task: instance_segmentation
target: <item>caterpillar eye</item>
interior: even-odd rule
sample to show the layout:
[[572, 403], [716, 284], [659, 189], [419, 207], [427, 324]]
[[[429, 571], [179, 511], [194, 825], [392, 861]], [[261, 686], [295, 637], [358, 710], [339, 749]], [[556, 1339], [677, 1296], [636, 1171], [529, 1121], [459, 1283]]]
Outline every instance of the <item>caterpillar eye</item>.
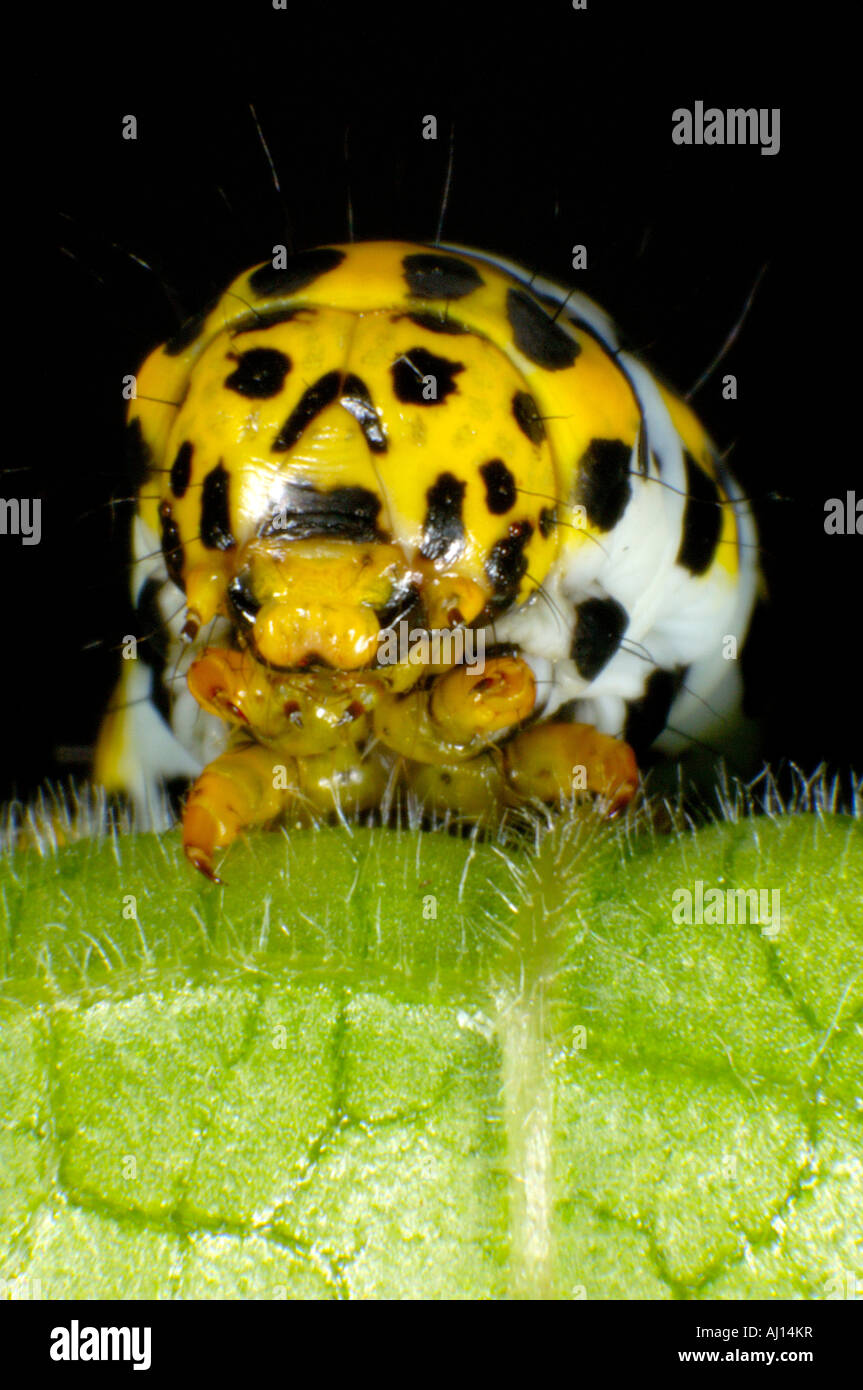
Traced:
[[253, 624], [256, 616], [262, 606], [251, 591], [248, 574], [240, 574], [233, 579], [228, 587], [228, 598], [232, 608], [238, 619], [244, 626]]
[[421, 593], [417, 584], [412, 582], [395, 587], [389, 600], [383, 605], [375, 610], [381, 629], [386, 629], [399, 620], [407, 620], [417, 626], [422, 625]]

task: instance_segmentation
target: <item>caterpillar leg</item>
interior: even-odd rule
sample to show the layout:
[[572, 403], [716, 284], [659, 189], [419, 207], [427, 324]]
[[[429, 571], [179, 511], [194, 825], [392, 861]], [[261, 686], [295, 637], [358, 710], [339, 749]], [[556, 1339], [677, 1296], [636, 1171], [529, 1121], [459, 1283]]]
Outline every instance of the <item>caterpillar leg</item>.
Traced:
[[220, 882], [213, 868], [214, 853], [228, 848], [244, 826], [264, 823], [277, 817], [297, 786], [296, 759], [277, 754], [257, 744], [249, 744], [223, 754], [207, 766], [192, 787], [183, 814], [183, 849], [191, 863], [213, 881]]
[[466, 762], [455, 764], [408, 763], [405, 773], [407, 784], [429, 808], [441, 813], [449, 811], [470, 819], [482, 819], [529, 798], [546, 802], [568, 801], [578, 791], [592, 792], [602, 799], [609, 815], [618, 812], [632, 799], [638, 784], [638, 769], [633, 751], [626, 743], [598, 732], [592, 725], [560, 723], [524, 730], [499, 749], [490, 749]]
[[509, 784], [520, 795], [548, 802], [570, 799], [575, 791], [594, 792], [606, 803], [609, 815], [617, 812], [630, 801], [638, 786], [638, 770], [634, 752], [625, 742], [599, 732], [591, 725], [572, 723], [553, 723], [528, 729], [517, 735], [503, 750]]
[[312, 812], [327, 815], [354, 815], [379, 805], [384, 797], [392, 774], [394, 758], [380, 745], [366, 754], [355, 745], [345, 744], [325, 753], [300, 759], [298, 763], [299, 784], [304, 806]]
[[469, 761], [458, 764], [407, 763], [404, 774], [406, 784], [427, 810], [442, 814], [449, 812], [466, 821], [494, 819], [511, 800], [501, 765], [501, 758], [488, 749]]
[[530, 715], [535, 704], [536, 688], [532, 671], [526, 663], [514, 656], [489, 659], [482, 670], [458, 666], [437, 677], [429, 688], [404, 694], [383, 695], [374, 711], [374, 730], [385, 745], [412, 761], [431, 764], [460, 762], [473, 758], [508, 729], [515, 727]]
[[387, 789], [393, 760], [386, 750], [374, 750], [366, 757], [356, 746], [346, 744], [321, 754], [299, 759], [254, 743], [221, 755], [203, 771], [189, 794], [183, 818], [183, 847], [188, 858], [204, 875], [218, 882], [213, 866], [214, 853], [227, 849], [243, 828], [273, 820], [293, 802], [309, 815], [356, 814], [380, 803]]

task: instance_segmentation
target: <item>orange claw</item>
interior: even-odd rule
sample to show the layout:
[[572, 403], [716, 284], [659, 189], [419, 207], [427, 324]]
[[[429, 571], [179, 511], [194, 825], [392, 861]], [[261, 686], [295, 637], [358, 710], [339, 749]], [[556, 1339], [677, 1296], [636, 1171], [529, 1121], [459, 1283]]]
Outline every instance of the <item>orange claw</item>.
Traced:
[[517, 657], [491, 658], [482, 669], [465, 666], [454, 667], [437, 677], [431, 688], [403, 694], [395, 691], [382, 695], [373, 712], [374, 731], [386, 746], [410, 760], [426, 764], [460, 763], [474, 757], [506, 731], [515, 727], [530, 715], [535, 704], [536, 688], [532, 670]]
[[532, 670], [524, 661], [514, 657], [491, 658], [482, 668], [465, 666], [456, 667], [439, 677], [432, 688], [429, 711], [435, 725], [445, 737], [454, 742], [467, 742], [476, 735], [491, 734], [513, 727], [527, 718], [533, 710], [536, 697], [536, 685]]
[[250, 669], [249, 659], [241, 652], [218, 648], [209, 648], [190, 667], [187, 679], [189, 690], [200, 705], [210, 713], [234, 722], [249, 723], [244, 707], [248, 692]]
[[228, 848], [244, 826], [274, 820], [297, 784], [295, 759], [277, 755], [256, 743], [223, 754], [208, 765], [193, 786], [186, 803], [183, 818], [183, 850], [192, 864], [214, 882], [221, 882], [213, 867], [214, 853]]
[[213, 882], [222, 883], [221, 879], [215, 872], [213, 866], [213, 855], [216, 850], [228, 847], [239, 831], [239, 821], [230, 826], [225, 819], [217, 817], [206, 803], [208, 790], [201, 777], [192, 789], [183, 816], [183, 846], [186, 856], [195, 867]]

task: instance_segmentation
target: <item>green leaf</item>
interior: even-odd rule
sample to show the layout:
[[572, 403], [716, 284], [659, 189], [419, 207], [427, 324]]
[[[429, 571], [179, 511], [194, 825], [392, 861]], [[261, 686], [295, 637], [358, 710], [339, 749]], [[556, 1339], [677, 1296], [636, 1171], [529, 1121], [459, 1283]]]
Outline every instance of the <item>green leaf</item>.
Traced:
[[[465, 841], [437, 832], [342, 829], [251, 836], [231, 851], [222, 888], [189, 871], [174, 834], [79, 842], [45, 857], [28, 850], [0, 862], [0, 1277], [9, 1296], [98, 1297], [824, 1298], [843, 1294], [863, 1272], [863, 847], [859, 820], [808, 814], [733, 823], [661, 839], [570, 818], [521, 850]], [[779, 891], [779, 921], [677, 921], [702, 890], [749, 889]]]

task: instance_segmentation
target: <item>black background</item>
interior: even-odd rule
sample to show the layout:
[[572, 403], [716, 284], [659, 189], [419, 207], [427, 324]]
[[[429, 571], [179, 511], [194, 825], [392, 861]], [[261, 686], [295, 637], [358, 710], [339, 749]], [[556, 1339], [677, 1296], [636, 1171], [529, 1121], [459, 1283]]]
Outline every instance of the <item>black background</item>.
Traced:
[[[84, 772], [73, 750], [91, 746], [118, 667], [117, 644], [131, 626], [125, 569], [129, 511], [129, 474], [124, 460], [122, 378], [212, 294], [289, 237], [295, 249], [347, 240], [350, 193], [355, 238], [435, 239], [452, 135], [453, 170], [442, 238], [500, 253], [587, 292], [614, 316], [631, 345], [674, 386], [689, 391], [736, 323], [762, 267], [767, 267], [735, 344], [693, 403], [755, 504], [771, 602], [751, 641], [746, 666], [752, 708], [766, 719], [766, 756], [846, 773], [862, 766], [855, 685], [861, 538], [824, 533], [824, 502], [863, 483], [841, 416], [836, 343], [820, 324], [830, 278], [842, 278], [842, 249], [833, 241], [822, 154], [832, 145], [811, 94], [791, 81], [776, 46], [778, 16], [771, 6], [723, 6], [720, 12], [594, 4], [584, 13], [563, 2], [512, 12], [484, 6], [407, 11], [329, 7], [311, 24], [303, 10], [274, 11], [269, 3], [174, 11], [173, 28], [153, 16], [141, 52], [142, 16], [111, 22], [116, 61], [79, 66], [51, 109], [51, 134], [21, 145], [53, 217], [39, 330], [29, 359], [35, 404], [17, 407], [26, 443], [2, 481], [3, 495], [42, 497], [42, 542], [34, 548], [4, 536], [6, 638], [3, 796], [30, 794], [44, 778]], [[708, 105], [782, 107], [782, 152], [771, 158], [750, 147], [675, 147], [671, 111], [700, 99]], [[253, 101], [283, 189], [278, 197], [248, 104]], [[721, 401], [722, 373], [737, 375], [739, 400]], [[571, 246], [587, 245], [588, 271], [571, 271]], [[422, 117], [437, 116], [438, 141], [422, 140]], [[125, 114], [138, 117], [137, 141], [121, 138]], [[69, 41], [83, 53], [89, 36], [79, 27]], [[200, 26], [183, 33], [177, 16]]]

